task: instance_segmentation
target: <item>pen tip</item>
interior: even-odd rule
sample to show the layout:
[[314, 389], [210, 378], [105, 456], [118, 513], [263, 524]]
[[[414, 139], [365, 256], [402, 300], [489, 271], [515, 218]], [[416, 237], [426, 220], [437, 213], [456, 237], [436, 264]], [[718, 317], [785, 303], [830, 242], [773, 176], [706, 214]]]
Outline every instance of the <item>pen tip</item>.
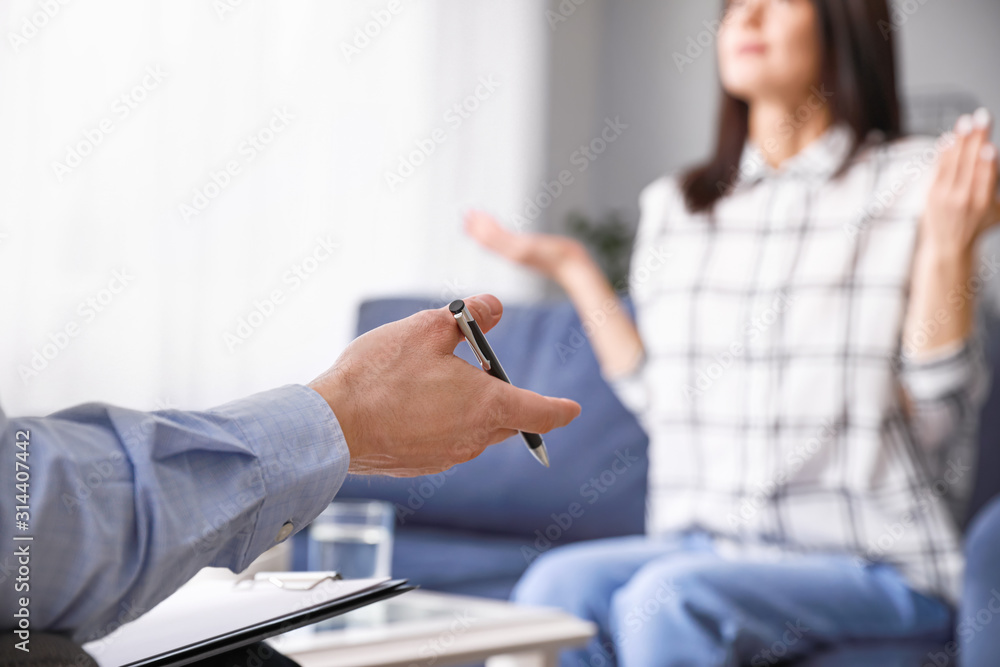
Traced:
[[531, 452], [538, 461], [547, 468], [551, 467], [550, 466], [549, 460], [545, 446], [542, 445], [536, 448], [532, 449], [531, 448]]

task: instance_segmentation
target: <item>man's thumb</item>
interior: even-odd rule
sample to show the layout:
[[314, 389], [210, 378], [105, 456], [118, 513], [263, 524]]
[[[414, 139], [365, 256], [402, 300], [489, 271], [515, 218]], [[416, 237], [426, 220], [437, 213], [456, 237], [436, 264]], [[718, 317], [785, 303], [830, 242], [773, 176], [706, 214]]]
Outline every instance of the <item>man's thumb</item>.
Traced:
[[[472, 317], [477, 323], [482, 331], [486, 332], [493, 328], [501, 319], [503, 311], [503, 306], [497, 297], [489, 294], [483, 294], [464, 299], [464, 303]], [[456, 330], [461, 337], [461, 334], [456, 325]]]

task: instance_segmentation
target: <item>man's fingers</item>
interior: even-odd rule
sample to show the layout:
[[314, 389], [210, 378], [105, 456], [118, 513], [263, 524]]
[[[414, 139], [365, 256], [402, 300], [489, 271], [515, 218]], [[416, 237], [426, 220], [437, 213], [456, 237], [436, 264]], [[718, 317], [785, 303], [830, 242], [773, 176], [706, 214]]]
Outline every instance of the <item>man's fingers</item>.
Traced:
[[501, 428], [497, 428], [488, 435], [487, 443], [490, 446], [503, 442], [517, 435], [518, 431], [514, 429]]
[[498, 414], [502, 414], [509, 423], [496, 424], [497, 427], [509, 428], [527, 432], [544, 433], [567, 425], [580, 414], [581, 406], [573, 400], [543, 396], [531, 391], [505, 384], [497, 390], [499, 399], [504, 404]]
[[[484, 332], [489, 331], [498, 323], [502, 315], [503, 309], [502, 304], [496, 296], [484, 294], [463, 299], [470, 314]], [[444, 329], [442, 338], [434, 337], [443, 348], [441, 352], [448, 354], [453, 354], [456, 347], [466, 340], [464, 336], [448, 306], [447, 305], [435, 311], [425, 311], [435, 313], [432, 325], [437, 333]]]

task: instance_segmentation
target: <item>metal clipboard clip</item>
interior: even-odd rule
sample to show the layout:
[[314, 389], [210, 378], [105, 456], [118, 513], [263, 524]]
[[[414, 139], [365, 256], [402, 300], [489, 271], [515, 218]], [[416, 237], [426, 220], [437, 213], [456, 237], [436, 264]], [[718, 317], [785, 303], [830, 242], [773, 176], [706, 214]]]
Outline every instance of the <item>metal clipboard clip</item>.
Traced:
[[344, 579], [340, 573], [335, 571], [318, 571], [314, 572], [259, 572], [251, 577], [246, 577], [237, 581], [233, 587], [240, 589], [251, 589], [260, 582], [268, 582], [280, 589], [300, 591], [313, 589], [325, 581], [336, 581]]

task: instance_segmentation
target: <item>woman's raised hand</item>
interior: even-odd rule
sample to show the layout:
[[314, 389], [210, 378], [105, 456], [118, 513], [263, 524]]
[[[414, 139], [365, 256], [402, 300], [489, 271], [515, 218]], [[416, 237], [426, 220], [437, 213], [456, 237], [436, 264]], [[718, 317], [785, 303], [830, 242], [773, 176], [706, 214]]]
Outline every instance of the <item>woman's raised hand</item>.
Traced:
[[643, 355], [642, 343], [633, 321], [599, 267], [581, 243], [573, 239], [555, 235], [511, 232], [503, 227], [491, 215], [473, 210], [465, 216], [465, 228], [468, 234], [483, 246], [513, 261], [536, 270], [559, 283], [569, 297], [583, 322], [592, 322], [599, 314], [604, 324], [584, 328], [602, 368], [607, 377], [623, 376], [633, 372]]
[[922, 232], [930, 247], [949, 256], [965, 256], [970, 254], [983, 231], [1000, 221], [1000, 203], [997, 199], [998, 168], [996, 147], [990, 141], [991, 117], [987, 109], [980, 109], [973, 114], [962, 116], [955, 126], [955, 143], [943, 152], [939, 161], [936, 178], [929, 194], [928, 203], [922, 224]]
[[905, 353], [915, 359], [930, 358], [936, 352], [968, 338], [973, 330], [975, 307], [967, 307], [966, 299], [954, 301], [955, 290], [968, 290], [976, 268], [975, 245], [982, 232], [1000, 220], [996, 191], [998, 176], [997, 149], [990, 141], [991, 117], [984, 108], [974, 114], [961, 117], [955, 127], [955, 142], [941, 153], [934, 182], [929, 192], [927, 205], [920, 223], [920, 242], [914, 258], [909, 307], [904, 331]]
[[481, 245], [512, 261], [536, 270], [547, 277], [558, 280], [563, 270], [575, 261], [588, 259], [589, 255], [581, 243], [571, 238], [556, 235], [532, 233], [518, 233], [507, 230], [492, 215], [479, 211], [471, 211], [465, 215], [464, 224], [466, 232]]

